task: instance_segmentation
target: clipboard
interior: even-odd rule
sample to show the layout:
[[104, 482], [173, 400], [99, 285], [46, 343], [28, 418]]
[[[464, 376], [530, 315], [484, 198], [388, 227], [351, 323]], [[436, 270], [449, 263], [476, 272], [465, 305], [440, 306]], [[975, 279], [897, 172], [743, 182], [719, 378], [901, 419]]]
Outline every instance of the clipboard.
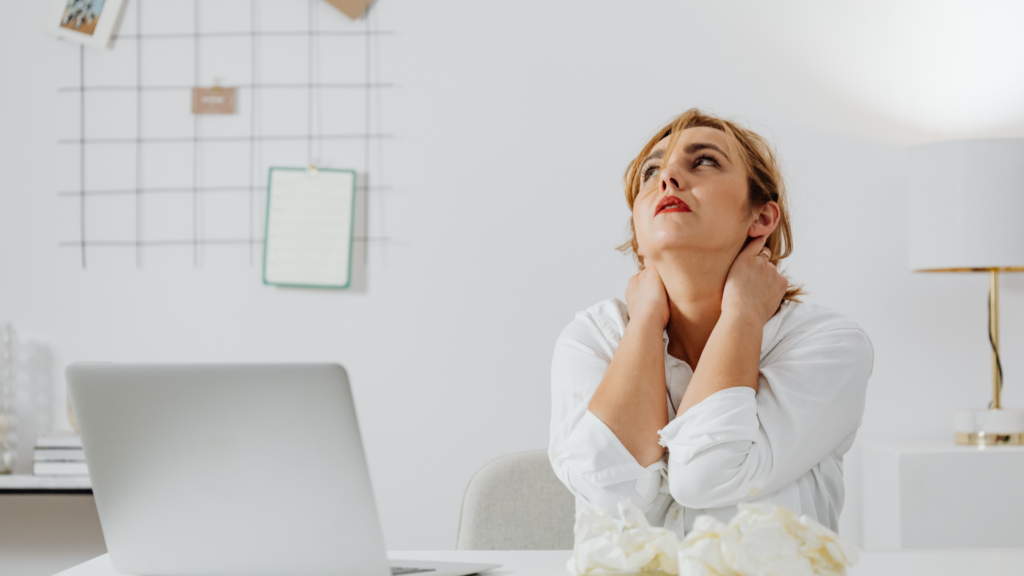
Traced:
[[345, 289], [351, 285], [352, 254], [355, 208], [355, 171], [342, 169], [272, 167], [269, 172], [264, 240], [263, 284], [287, 287]]

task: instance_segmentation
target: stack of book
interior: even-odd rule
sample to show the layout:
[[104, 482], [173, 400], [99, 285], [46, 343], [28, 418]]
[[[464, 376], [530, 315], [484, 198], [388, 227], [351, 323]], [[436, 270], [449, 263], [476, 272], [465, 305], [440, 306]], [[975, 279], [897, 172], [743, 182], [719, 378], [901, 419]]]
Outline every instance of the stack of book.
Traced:
[[46, 476], [88, 476], [88, 470], [81, 444], [80, 436], [74, 434], [66, 433], [41, 434], [37, 439], [34, 455], [34, 464], [33, 471], [35, 475]]

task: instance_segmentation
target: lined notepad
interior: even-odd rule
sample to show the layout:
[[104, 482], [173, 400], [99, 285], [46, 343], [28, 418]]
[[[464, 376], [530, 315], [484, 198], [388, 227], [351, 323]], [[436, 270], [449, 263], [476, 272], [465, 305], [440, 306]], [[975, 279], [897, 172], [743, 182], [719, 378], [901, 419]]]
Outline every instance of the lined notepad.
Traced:
[[326, 288], [347, 288], [351, 280], [351, 262], [354, 220], [355, 174], [352, 170], [291, 168], [274, 168], [270, 169], [264, 251], [264, 283], [285, 286]]

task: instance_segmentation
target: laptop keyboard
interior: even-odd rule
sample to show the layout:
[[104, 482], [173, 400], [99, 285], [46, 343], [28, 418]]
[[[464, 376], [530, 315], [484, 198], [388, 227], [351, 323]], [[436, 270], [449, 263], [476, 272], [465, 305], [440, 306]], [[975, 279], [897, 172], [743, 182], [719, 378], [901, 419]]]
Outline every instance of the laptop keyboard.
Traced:
[[436, 570], [434, 569], [417, 568], [395, 567], [391, 567], [391, 572], [393, 576], [404, 575], [409, 574], [429, 572]]

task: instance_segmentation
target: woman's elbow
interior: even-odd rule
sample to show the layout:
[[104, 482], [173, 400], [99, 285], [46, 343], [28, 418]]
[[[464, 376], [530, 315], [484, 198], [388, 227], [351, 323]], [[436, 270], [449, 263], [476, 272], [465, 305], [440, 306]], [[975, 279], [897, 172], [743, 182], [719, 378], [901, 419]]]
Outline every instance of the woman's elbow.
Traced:
[[584, 505], [590, 508], [607, 510], [614, 517], [618, 517], [618, 505], [627, 498], [637, 507], [647, 513], [657, 498], [661, 481], [661, 472], [653, 471], [636, 479], [630, 479], [610, 485], [599, 485], [587, 479], [570, 465], [562, 461], [554, 463], [555, 474], [572, 495], [576, 498], [577, 506]]
[[716, 501], [720, 498], [721, 484], [709, 475], [694, 474], [687, 471], [677, 470], [669, 473], [669, 485], [670, 493], [674, 500], [682, 506], [690, 508], [704, 508], [715, 507]]
[[615, 518], [619, 518], [619, 504], [628, 499], [631, 504], [646, 514], [650, 511], [658, 494], [657, 488], [643, 494], [629, 490], [619, 491], [604, 489], [592, 490], [583, 495], [583, 499], [590, 507], [608, 511]]
[[701, 453], [687, 462], [675, 461], [670, 457], [668, 476], [670, 494], [682, 506], [693, 508], [710, 508], [733, 505], [756, 497], [760, 490], [753, 472], [756, 467], [749, 452], [739, 453]]

